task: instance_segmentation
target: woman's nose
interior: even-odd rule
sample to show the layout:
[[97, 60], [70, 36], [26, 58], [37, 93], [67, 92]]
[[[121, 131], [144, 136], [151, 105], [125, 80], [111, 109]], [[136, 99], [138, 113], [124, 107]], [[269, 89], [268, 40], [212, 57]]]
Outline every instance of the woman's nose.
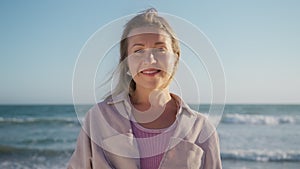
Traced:
[[157, 61], [153, 53], [153, 50], [151, 49], [149, 49], [146, 54], [144, 61], [144, 63], [151, 64], [153, 64], [157, 62]]

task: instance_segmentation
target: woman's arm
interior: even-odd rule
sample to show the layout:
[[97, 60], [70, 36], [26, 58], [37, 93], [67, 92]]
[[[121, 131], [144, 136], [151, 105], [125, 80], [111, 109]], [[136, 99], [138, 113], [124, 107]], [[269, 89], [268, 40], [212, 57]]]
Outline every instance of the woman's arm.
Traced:
[[81, 129], [80, 133], [77, 140], [77, 145], [75, 150], [68, 164], [68, 169], [92, 169], [92, 163], [91, 158], [92, 160], [92, 155], [91, 148], [90, 139], [87, 135], [83, 129]]
[[216, 131], [214, 131], [210, 137], [203, 143], [200, 145], [201, 147], [204, 151], [204, 156], [203, 154], [201, 169], [220, 169], [222, 168], [220, 152], [219, 139], [218, 135]]
[[84, 123], [77, 139], [77, 145], [75, 150], [69, 161], [67, 168], [70, 169], [99, 169], [97, 168], [106, 169], [111, 169], [111, 168], [105, 157], [103, 149], [92, 140], [90, 136], [91, 136], [91, 131], [92, 131], [90, 127], [92, 123], [92, 118], [91, 114], [94, 110], [92, 108], [87, 114], [85, 118], [85, 122]]

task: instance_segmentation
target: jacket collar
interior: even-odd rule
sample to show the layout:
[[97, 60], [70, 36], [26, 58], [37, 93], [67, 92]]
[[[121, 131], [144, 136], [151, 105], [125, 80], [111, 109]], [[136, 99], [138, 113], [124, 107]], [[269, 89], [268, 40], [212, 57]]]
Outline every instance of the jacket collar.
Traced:
[[[131, 102], [128, 93], [123, 91], [124, 92], [122, 92], [118, 94], [112, 95], [107, 99], [106, 103], [110, 105], [117, 105], [119, 103], [124, 103], [127, 110], [127, 116], [129, 116], [130, 118], [131, 112]], [[180, 97], [175, 94], [171, 93], [171, 96], [176, 99], [179, 104], [180, 107], [178, 112], [177, 116], [181, 114], [182, 113], [187, 113], [187, 115], [191, 115], [194, 116], [195, 114], [194, 110], [191, 109]]]
[[[123, 121], [122, 129], [129, 127], [128, 132], [124, 133], [120, 133], [116, 135], [112, 135], [111, 137], [108, 137], [103, 140], [103, 144], [106, 150], [108, 150], [111, 152], [117, 152], [121, 155], [127, 157], [139, 157], [138, 146], [136, 140], [134, 137], [128, 121]], [[177, 122], [176, 128], [172, 137], [169, 144], [169, 149], [175, 146], [185, 138], [192, 129], [197, 118], [196, 112], [190, 109], [188, 105], [183, 102], [182, 99], [174, 94], [171, 95], [180, 103], [180, 108], [177, 115]], [[106, 104], [114, 106], [119, 112], [121, 114], [125, 117], [130, 118], [131, 112], [131, 105], [128, 93], [123, 92], [115, 96], [112, 96], [106, 100]], [[119, 142], [123, 143], [118, 147], [116, 143], [121, 143]]]

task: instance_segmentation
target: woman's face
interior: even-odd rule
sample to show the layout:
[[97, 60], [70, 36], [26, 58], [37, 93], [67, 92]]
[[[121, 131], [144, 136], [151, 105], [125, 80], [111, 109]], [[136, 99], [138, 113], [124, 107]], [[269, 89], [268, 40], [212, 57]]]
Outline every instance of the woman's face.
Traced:
[[164, 31], [160, 29], [148, 27], [142, 27], [140, 28], [136, 28], [131, 31], [128, 36], [128, 54], [127, 61], [131, 75], [136, 84], [136, 88], [157, 89], [163, 89], [169, 85], [169, 82], [174, 70], [175, 63], [178, 58], [174, 53], [172, 47], [172, 42], [170, 36]]

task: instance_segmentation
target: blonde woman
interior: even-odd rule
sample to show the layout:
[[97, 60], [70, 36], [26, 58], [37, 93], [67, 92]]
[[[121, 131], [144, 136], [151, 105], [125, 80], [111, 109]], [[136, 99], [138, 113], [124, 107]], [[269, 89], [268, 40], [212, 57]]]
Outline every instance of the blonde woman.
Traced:
[[201, 113], [191, 110], [187, 104], [177, 95], [170, 93], [169, 86], [176, 71], [176, 68], [179, 62], [180, 52], [179, 42], [174, 32], [166, 20], [162, 17], [160, 17], [155, 9], [151, 8], [139, 14], [131, 19], [125, 26], [120, 44], [119, 82], [116, 87], [106, 99], [96, 105], [88, 111], [83, 127], [78, 138], [76, 149], [69, 162], [68, 169], [77, 169], [150, 169], [218, 169], [222, 168], [221, 164], [218, 135], [215, 129]]

